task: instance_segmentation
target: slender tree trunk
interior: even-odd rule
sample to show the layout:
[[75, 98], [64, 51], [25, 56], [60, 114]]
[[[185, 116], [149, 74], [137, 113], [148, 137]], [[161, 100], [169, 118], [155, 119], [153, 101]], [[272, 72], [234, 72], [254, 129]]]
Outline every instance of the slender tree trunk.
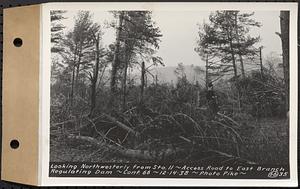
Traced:
[[80, 66], [79, 61], [78, 64], [76, 66], [76, 72], [75, 79], [75, 83], [78, 84], [79, 76], [79, 74], [80, 70], [79, 72]]
[[73, 66], [72, 73], [71, 85], [70, 100], [71, 108], [73, 105], [74, 92], [74, 88], [75, 74], [75, 66]]
[[239, 58], [241, 67], [242, 77], [245, 78], [245, 71], [244, 67], [243, 58], [240, 52], [239, 54]]
[[[239, 47], [238, 49], [238, 53], [241, 67], [242, 77], [245, 78], [245, 73], [243, 59], [241, 52], [241, 48]], [[235, 27], [236, 37], [238, 45], [239, 46], [240, 46], [239, 34], [238, 29], [238, 21], [237, 16], [238, 12], [236, 10], [235, 17]]]
[[80, 69], [80, 63], [81, 59], [80, 52], [78, 52], [78, 61], [75, 62], [74, 72], [75, 80], [73, 80], [73, 91], [72, 89], [73, 101], [74, 99], [74, 95], [75, 97], [77, 93], [78, 95], [78, 84]]
[[124, 56], [126, 56], [125, 60], [126, 60], [124, 69], [123, 78], [122, 86], [123, 90], [122, 108], [124, 112], [126, 109], [126, 104], [127, 88], [127, 72], [129, 64], [130, 58], [130, 52], [126, 51], [126, 55]]
[[111, 94], [110, 103], [112, 103], [115, 96], [116, 90], [116, 77], [119, 64], [119, 60], [120, 42], [120, 37], [123, 24], [124, 14], [124, 12], [122, 11], [119, 16], [119, 24], [117, 29], [116, 40], [115, 50], [113, 59], [111, 75], [110, 86]]
[[283, 61], [283, 67], [285, 86], [285, 101], [286, 99], [285, 105], [286, 111], [289, 111], [289, 20], [290, 14], [289, 16], [289, 11], [281, 11], [280, 14], [280, 20], [281, 34]]
[[91, 82], [91, 104], [90, 111], [90, 115], [91, 117], [93, 113], [96, 106], [96, 89], [98, 78], [99, 67], [100, 61], [100, 56], [99, 41], [100, 39], [99, 34], [98, 34], [95, 45], [96, 47], [96, 54], [95, 67], [93, 71], [94, 72], [93, 75]]
[[[237, 71], [235, 59], [235, 55], [233, 47], [232, 36], [232, 28], [231, 26], [231, 30], [227, 28], [226, 27], [227, 36], [228, 42], [229, 40], [230, 50], [232, 52], [230, 52], [232, 60], [232, 64], [234, 72], [234, 77], [237, 77]], [[228, 16], [226, 11], [226, 18], [228, 26], [230, 26], [232, 21], [228, 21]]]
[[123, 111], [126, 110], [126, 101], [127, 85], [127, 76], [128, 62], [125, 63], [125, 64], [123, 79], [123, 85], [122, 83], [123, 88], [123, 92], [122, 107]]
[[75, 70], [76, 70], [75, 77], [74, 87], [74, 91], [75, 97], [77, 93], [78, 95], [78, 84], [79, 76], [79, 72], [80, 66], [78, 61], [78, 65], [76, 65]]
[[73, 105], [74, 95], [75, 79], [76, 63], [76, 62], [77, 46], [78, 45], [76, 45], [74, 53], [74, 57], [73, 61], [72, 72], [71, 85], [70, 100], [71, 108]]
[[237, 77], [237, 70], [236, 66], [235, 57], [233, 46], [231, 39], [230, 38], [230, 43], [231, 55], [233, 68], [234, 72], [234, 76]]
[[198, 85], [197, 84], [196, 91], [196, 107], [199, 107], [200, 103], [200, 90]]
[[260, 64], [261, 75], [262, 79], [264, 74], [263, 72], [263, 68], [262, 57], [262, 47], [259, 48]]
[[206, 55], [206, 82], [205, 80], [206, 84], [206, 88], [208, 88], [209, 79], [208, 74], [208, 55]]
[[141, 67], [141, 86], [140, 97], [140, 101], [143, 102], [144, 89], [145, 85], [145, 74], [146, 72], [145, 67], [145, 63], [143, 60]]

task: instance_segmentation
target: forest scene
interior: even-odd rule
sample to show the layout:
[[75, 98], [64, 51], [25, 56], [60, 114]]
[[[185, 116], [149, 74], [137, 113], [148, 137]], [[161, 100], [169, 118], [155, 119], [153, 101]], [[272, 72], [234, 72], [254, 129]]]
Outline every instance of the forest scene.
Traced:
[[[184, 162], [209, 163], [288, 164], [289, 160], [289, 11], [273, 11], [271, 15], [267, 12], [256, 12], [232, 10], [209, 11], [202, 13], [193, 12], [189, 13], [175, 11], [170, 13], [149, 11], [81, 11], [51, 10], [51, 79], [50, 151], [50, 162], [117, 162], [121, 163], [136, 162]], [[267, 27], [268, 19], [274, 21], [275, 31]]]

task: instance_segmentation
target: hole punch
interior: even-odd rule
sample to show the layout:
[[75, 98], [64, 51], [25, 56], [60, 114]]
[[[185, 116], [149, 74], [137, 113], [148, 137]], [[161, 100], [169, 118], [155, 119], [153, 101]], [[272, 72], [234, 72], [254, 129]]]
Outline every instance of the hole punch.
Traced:
[[15, 38], [13, 42], [14, 46], [19, 47], [21, 47], [23, 43], [22, 39], [20, 38]]
[[19, 146], [19, 141], [14, 139], [15, 140], [11, 140], [10, 145], [11, 148], [13, 149], [17, 149]]

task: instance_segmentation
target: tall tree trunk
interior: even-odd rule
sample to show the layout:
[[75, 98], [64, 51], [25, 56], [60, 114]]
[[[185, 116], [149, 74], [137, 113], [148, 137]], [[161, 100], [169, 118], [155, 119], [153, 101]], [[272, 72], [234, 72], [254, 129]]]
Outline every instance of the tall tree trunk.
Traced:
[[245, 73], [243, 59], [241, 52], [240, 43], [238, 28], [238, 21], [237, 17], [238, 11], [236, 11], [235, 14], [235, 28], [237, 43], [239, 47], [238, 49], [238, 53], [241, 67], [242, 77], [245, 78]]
[[75, 83], [74, 81], [74, 93], [75, 95], [78, 94], [78, 90], [77, 92], [78, 87], [78, 83], [80, 70], [79, 71], [80, 67], [79, 61], [76, 66]]
[[144, 76], [145, 80], [144, 78], [144, 88], [147, 88], [148, 84], [148, 80], [147, 75], [146, 73]]
[[283, 67], [285, 86], [285, 105], [286, 111], [289, 111], [289, 18], [290, 16], [289, 11], [281, 11], [280, 14], [280, 19], [281, 35], [283, 58]]
[[79, 51], [78, 54], [78, 60], [75, 64], [75, 79], [73, 89], [73, 96], [77, 96], [75, 95], [78, 94], [78, 84], [80, 69], [81, 55], [81, 51]]
[[233, 47], [232, 41], [230, 38], [230, 47], [232, 62], [232, 64], [234, 72], [234, 76], [237, 77], [237, 71], [235, 59], [235, 55]]
[[260, 64], [261, 75], [262, 79], [264, 74], [263, 72], [263, 68], [262, 57], [262, 47], [259, 48]]
[[[235, 59], [235, 55], [233, 47], [232, 34], [232, 28], [231, 26], [231, 30], [227, 28], [226, 29], [227, 35], [227, 39], [229, 43], [230, 47], [230, 51], [232, 52], [230, 52], [232, 60], [232, 64], [234, 72], [234, 77], [237, 77], [237, 71]], [[231, 25], [231, 21], [229, 21], [227, 15], [228, 17], [227, 11], [226, 14], [226, 20], [229, 27]]]
[[241, 67], [242, 77], [243, 78], [245, 78], [245, 71], [244, 67], [243, 58], [240, 52], [239, 54], [239, 58]]
[[70, 100], [70, 104], [72, 108], [73, 105], [74, 92], [74, 88], [75, 74], [75, 66], [73, 66], [72, 73], [71, 85]]
[[126, 101], [127, 85], [127, 76], [128, 62], [126, 62], [125, 65], [123, 76], [123, 81], [122, 85], [123, 91], [122, 107], [123, 111], [126, 110]]
[[75, 77], [76, 61], [77, 46], [75, 47], [74, 56], [72, 70], [71, 86], [70, 99], [70, 103], [72, 109], [73, 104], [74, 94], [74, 89]]
[[141, 67], [141, 86], [140, 97], [140, 101], [143, 102], [144, 89], [145, 85], [145, 74], [146, 72], [145, 67], [145, 63], [143, 60]]
[[93, 71], [93, 76], [91, 82], [91, 104], [90, 111], [90, 115], [91, 117], [93, 113], [96, 106], [96, 89], [98, 78], [99, 67], [100, 61], [100, 56], [99, 41], [100, 39], [99, 34], [98, 34], [95, 45], [96, 47], [96, 54], [95, 67]]
[[75, 81], [76, 85], [78, 83], [79, 75], [80, 70], [79, 72], [80, 66], [79, 61], [76, 66], [76, 70]]
[[124, 112], [126, 109], [126, 99], [127, 93], [126, 95], [127, 91], [127, 72], [129, 64], [130, 58], [130, 52], [126, 51], [126, 55], [124, 56], [126, 56], [125, 60], [126, 60], [124, 69], [123, 78], [122, 85], [123, 93], [122, 98], [123, 96], [122, 103], [122, 108]]
[[110, 86], [111, 94], [110, 103], [112, 103], [114, 99], [116, 91], [116, 76], [118, 69], [119, 64], [119, 60], [120, 42], [120, 37], [122, 29], [124, 16], [124, 12], [122, 11], [119, 16], [119, 24], [117, 29], [116, 38], [116, 43], [114, 55], [113, 59], [111, 75]]
[[208, 74], [208, 55], [206, 55], [206, 73], [205, 78], [206, 76], [206, 82], [205, 80], [206, 84], [206, 88], [208, 88], [209, 79]]
[[230, 45], [231, 53], [232, 63], [234, 72], [234, 76], [237, 77], [237, 71], [235, 59], [235, 56], [233, 48], [232, 42], [230, 39]]

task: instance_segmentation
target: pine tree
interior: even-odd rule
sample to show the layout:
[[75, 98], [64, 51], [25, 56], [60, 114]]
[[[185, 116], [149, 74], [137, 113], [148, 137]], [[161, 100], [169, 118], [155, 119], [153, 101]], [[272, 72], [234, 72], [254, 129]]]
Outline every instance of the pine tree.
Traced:
[[146, 64], [145, 60], [145, 59], [150, 60], [154, 65], [162, 59], [154, 56], [154, 49], [159, 48], [159, 39], [162, 35], [160, 33], [159, 29], [152, 20], [151, 16], [151, 12], [147, 11], [120, 11], [118, 12], [114, 12], [118, 19], [118, 23], [115, 50], [114, 60], [113, 62], [111, 76], [111, 101], [116, 98], [112, 95], [116, 93], [117, 85], [117, 73], [123, 73], [121, 77], [122, 79], [121, 87], [122, 89], [122, 104], [124, 110], [126, 107], [126, 96], [127, 76], [128, 68], [133, 66], [133, 64], [137, 64], [141, 66], [141, 74], [144, 76], [141, 82], [141, 96], [142, 96], [145, 83], [146, 79], [144, 77], [146, 77], [147, 69], [146, 65], [144, 67], [143, 64]]
[[80, 70], [85, 70], [90, 66], [91, 60], [91, 54], [93, 50], [94, 45], [94, 41], [93, 34], [97, 33], [100, 27], [98, 24], [93, 23], [92, 16], [89, 11], [79, 11], [75, 19], [74, 29], [68, 33], [66, 35], [61, 44], [62, 44], [63, 50], [60, 54], [71, 71], [71, 83], [70, 96], [71, 106], [73, 103], [74, 95], [76, 92], [77, 85], [79, 81], [80, 75]]
[[207, 69], [213, 71], [212, 75], [218, 78], [227, 73], [233, 71], [235, 78], [238, 77], [238, 73], [236, 61], [239, 60], [241, 65], [241, 70], [243, 78], [245, 75], [245, 71], [243, 59], [243, 56], [252, 56], [256, 54], [258, 50], [253, 46], [261, 39], [258, 37], [254, 37], [250, 36], [249, 32], [252, 27], [260, 27], [260, 23], [257, 22], [250, 17], [255, 13], [241, 13], [238, 11], [217, 11], [212, 13], [209, 17], [209, 23], [203, 23], [199, 28], [199, 36], [198, 45], [195, 49], [204, 60], [207, 61]]
[[54, 11], [50, 11], [51, 30], [51, 41], [52, 45], [51, 50], [52, 53], [56, 53], [62, 50], [60, 46], [59, 48], [59, 43], [62, 38], [63, 31], [62, 33], [62, 31], [65, 27], [59, 22], [63, 19], [65, 19], [66, 18], [62, 15], [67, 12], [66, 11], [58, 10], [52, 10]]

